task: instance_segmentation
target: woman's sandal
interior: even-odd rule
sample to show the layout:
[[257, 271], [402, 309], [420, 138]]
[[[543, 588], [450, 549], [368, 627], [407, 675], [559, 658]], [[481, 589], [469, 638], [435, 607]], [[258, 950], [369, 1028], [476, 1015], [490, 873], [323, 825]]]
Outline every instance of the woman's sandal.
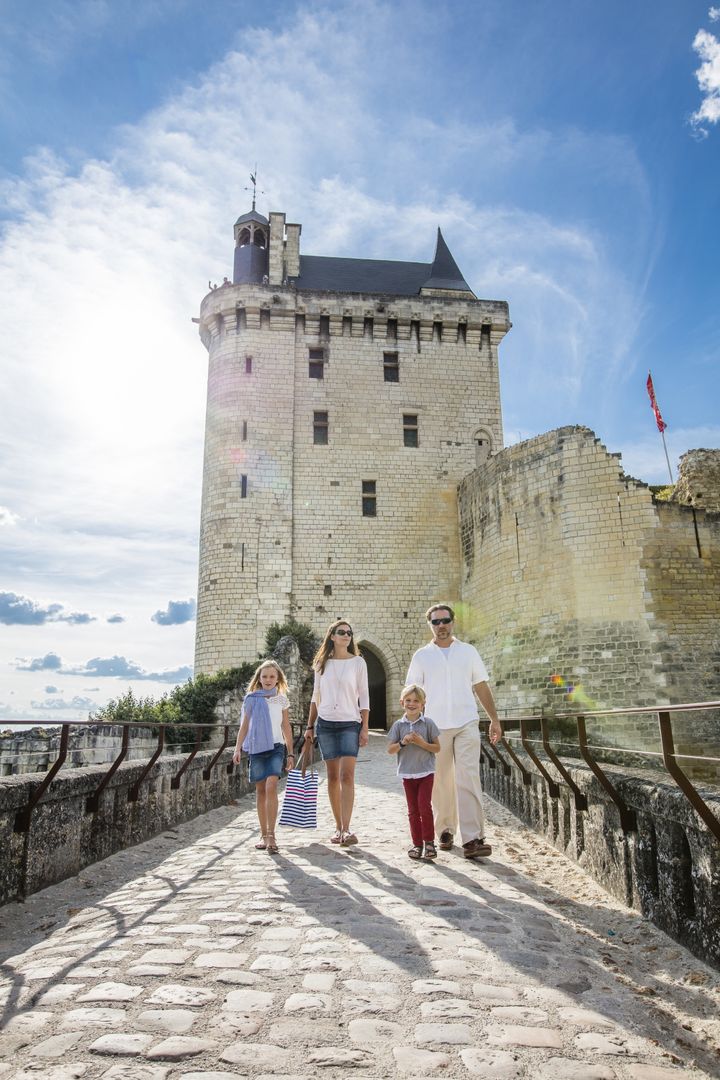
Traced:
[[345, 830], [342, 834], [340, 842], [341, 846], [350, 846], [358, 844], [357, 836], [353, 833]]
[[422, 857], [423, 849], [419, 846], [414, 846], [409, 849], [407, 853], [409, 858], [415, 861], [419, 861]]
[[274, 833], [267, 834], [267, 842], [266, 849], [269, 854], [277, 854], [279, 850], [275, 837]]
[[267, 847], [266, 836], [265, 834], [261, 834], [261, 838], [260, 842], [256, 843], [254, 848], [257, 850], [266, 850]]
[[330, 839], [330, 843], [338, 845], [341, 844], [343, 835], [342, 830], [337, 829], [333, 835]]

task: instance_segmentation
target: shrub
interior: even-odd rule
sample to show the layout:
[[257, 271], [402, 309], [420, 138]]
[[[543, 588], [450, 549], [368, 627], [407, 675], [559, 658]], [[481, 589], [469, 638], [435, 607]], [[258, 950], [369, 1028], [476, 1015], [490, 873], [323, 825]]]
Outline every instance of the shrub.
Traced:
[[319, 640], [309, 625], [300, 623], [292, 618], [283, 623], [272, 623], [267, 630], [265, 642], [266, 655], [271, 655], [280, 639], [286, 636], [291, 636], [297, 642], [301, 657], [305, 663], [310, 665], [319, 645]]

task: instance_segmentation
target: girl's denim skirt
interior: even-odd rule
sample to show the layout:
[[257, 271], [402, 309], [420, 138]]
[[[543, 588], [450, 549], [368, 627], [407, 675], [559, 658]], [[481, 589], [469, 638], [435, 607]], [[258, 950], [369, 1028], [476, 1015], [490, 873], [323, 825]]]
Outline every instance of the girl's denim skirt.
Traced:
[[260, 753], [250, 755], [250, 773], [249, 778], [251, 783], [259, 783], [272, 776], [279, 777], [282, 773], [286, 749], [284, 744], [276, 743], [271, 750]]
[[327, 761], [343, 757], [357, 757], [359, 749], [360, 722], [351, 721], [347, 722], [336, 722], [328, 721], [318, 718], [317, 723], [317, 737], [323, 760]]

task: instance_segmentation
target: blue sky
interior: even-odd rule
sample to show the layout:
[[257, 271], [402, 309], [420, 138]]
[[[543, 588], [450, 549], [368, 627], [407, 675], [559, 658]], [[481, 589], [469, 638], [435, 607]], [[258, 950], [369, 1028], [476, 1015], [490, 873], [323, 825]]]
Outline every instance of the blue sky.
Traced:
[[282, 210], [302, 224], [305, 253], [430, 261], [438, 223], [476, 295], [509, 300], [513, 328], [500, 349], [505, 439], [509, 443], [570, 422], [590, 425], [631, 474], [652, 483], [666, 479], [664, 456], [644, 386], [652, 367], [672, 463], [688, 448], [719, 445], [717, 358], [720, 351], [720, 291], [717, 264], [720, 235], [720, 10], [694, 0], [599, 4], [592, 0], [478, 0], [474, 2], [248, 3], [243, 2], [39, 0], [32, 7], [0, 2], [4, 30], [0, 48], [0, 283], [2, 287], [0, 389], [4, 416], [0, 431], [0, 721], [76, 719], [132, 684], [137, 693], [158, 695], [183, 678], [192, 664], [206, 357], [191, 321], [208, 286], [231, 271], [233, 220], [249, 207], [248, 174], [259, 163], [262, 211]]

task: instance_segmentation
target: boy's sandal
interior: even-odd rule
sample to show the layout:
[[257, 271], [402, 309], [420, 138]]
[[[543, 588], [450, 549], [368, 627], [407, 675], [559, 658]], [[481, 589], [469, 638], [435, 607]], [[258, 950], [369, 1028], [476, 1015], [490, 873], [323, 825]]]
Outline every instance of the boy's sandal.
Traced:
[[435, 844], [432, 842], [427, 842], [424, 844], [424, 848], [422, 856], [424, 860], [433, 860], [437, 858], [437, 850]]
[[267, 844], [266, 849], [269, 854], [277, 854], [279, 850], [275, 837], [273, 833], [267, 835]]
[[330, 839], [330, 843], [338, 845], [341, 844], [343, 836], [342, 830], [337, 829], [333, 835]]
[[356, 835], [354, 833], [346, 831], [342, 833], [341, 841], [340, 839], [341, 846], [350, 846], [358, 844], [358, 840]]
[[265, 850], [267, 846], [266, 835], [262, 833], [260, 842], [255, 844], [255, 850]]
[[420, 846], [413, 846], [407, 851], [408, 857], [412, 860], [417, 861], [422, 858], [423, 851]]

